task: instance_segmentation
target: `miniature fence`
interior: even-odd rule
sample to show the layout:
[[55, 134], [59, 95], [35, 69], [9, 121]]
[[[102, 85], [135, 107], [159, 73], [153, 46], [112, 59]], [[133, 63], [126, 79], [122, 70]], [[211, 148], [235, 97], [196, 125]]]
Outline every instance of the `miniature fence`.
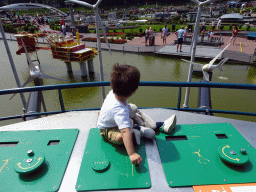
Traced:
[[[133, 45], [119, 44], [108, 44], [110, 45], [110, 49], [116, 51], [130, 52], [137, 53], [152, 53], [157, 51], [163, 47], [164, 46], [137, 46]], [[93, 42], [86, 42], [86, 47], [90, 47], [97, 48], [97, 43]], [[101, 48], [104, 49], [108, 49], [107, 44], [105, 43], [101, 43]]]

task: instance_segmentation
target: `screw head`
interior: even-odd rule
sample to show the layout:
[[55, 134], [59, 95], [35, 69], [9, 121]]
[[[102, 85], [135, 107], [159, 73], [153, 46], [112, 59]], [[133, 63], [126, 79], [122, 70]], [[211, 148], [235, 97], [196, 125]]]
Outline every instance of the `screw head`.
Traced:
[[81, 188], [81, 185], [79, 185], [78, 188]]
[[170, 180], [170, 184], [173, 184], [172, 180], [171, 182]]
[[66, 154], [69, 154], [67, 151]]
[[233, 155], [236, 155], [236, 152], [232, 150], [232, 151], [229, 152]]
[[54, 186], [53, 189], [56, 189], [56, 186]]
[[34, 160], [32, 159], [26, 159], [28, 160], [25, 162], [30, 163]]
[[148, 185], [148, 182], [146, 182], [146, 185]]
[[226, 181], [226, 179], [223, 180]]

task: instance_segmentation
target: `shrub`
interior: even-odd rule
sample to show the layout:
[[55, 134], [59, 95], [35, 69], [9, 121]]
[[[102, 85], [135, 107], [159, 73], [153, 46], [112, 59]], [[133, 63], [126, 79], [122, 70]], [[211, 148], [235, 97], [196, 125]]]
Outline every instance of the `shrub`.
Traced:
[[243, 25], [241, 24], [237, 27], [240, 29], [241, 29]]
[[139, 32], [142, 33], [142, 28], [139, 28]]
[[119, 36], [123, 39], [126, 39], [126, 34], [124, 34], [122, 35]]
[[221, 25], [220, 28], [220, 30], [223, 30], [224, 29], [224, 25]]
[[14, 28], [14, 33], [18, 33], [19, 32], [19, 28]]
[[229, 30], [232, 30], [233, 25], [231, 23], [229, 26]]
[[[119, 44], [123, 44], [127, 42], [128, 41], [124, 39], [120, 40], [115, 40], [111, 38], [108, 38], [109, 43]], [[97, 38], [84, 38], [81, 40], [86, 41], [93, 42], [97, 42]], [[101, 42], [104, 43], [107, 41], [105, 39], [101, 39]]]
[[251, 30], [250, 29], [250, 25], [247, 25], [246, 28], [247, 31]]
[[35, 28], [33, 26], [29, 26], [28, 28], [28, 32], [33, 33], [35, 32]]

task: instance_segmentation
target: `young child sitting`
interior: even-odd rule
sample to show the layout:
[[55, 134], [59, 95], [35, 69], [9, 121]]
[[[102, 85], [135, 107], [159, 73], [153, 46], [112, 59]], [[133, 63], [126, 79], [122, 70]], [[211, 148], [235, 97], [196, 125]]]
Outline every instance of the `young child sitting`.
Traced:
[[[170, 134], [174, 128], [176, 121], [176, 116], [174, 115], [172, 116], [164, 122], [156, 122], [142, 112], [138, 110], [136, 106], [132, 104], [128, 104], [127, 99], [133, 95], [137, 91], [140, 80], [140, 72], [136, 67], [128, 65], [123, 65], [115, 64], [111, 73], [111, 78], [110, 82], [112, 89], [107, 96], [102, 106], [98, 120], [97, 125], [100, 130], [101, 136], [105, 138], [110, 142], [119, 145], [124, 144], [125, 147], [130, 159], [133, 164], [140, 164], [142, 160], [141, 156], [135, 152], [133, 142], [133, 134], [135, 137], [136, 142], [139, 146], [140, 142], [140, 138], [144, 137], [153, 139], [155, 135], [154, 129], [158, 128], [163, 132]], [[135, 123], [138, 126], [134, 126]]]

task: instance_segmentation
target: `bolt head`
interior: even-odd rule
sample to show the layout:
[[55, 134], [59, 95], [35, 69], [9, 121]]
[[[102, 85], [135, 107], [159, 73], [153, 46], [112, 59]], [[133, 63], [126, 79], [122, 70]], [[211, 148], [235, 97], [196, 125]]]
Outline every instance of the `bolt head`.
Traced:
[[25, 162], [30, 163], [34, 160], [32, 159], [26, 159], [28, 160]]

